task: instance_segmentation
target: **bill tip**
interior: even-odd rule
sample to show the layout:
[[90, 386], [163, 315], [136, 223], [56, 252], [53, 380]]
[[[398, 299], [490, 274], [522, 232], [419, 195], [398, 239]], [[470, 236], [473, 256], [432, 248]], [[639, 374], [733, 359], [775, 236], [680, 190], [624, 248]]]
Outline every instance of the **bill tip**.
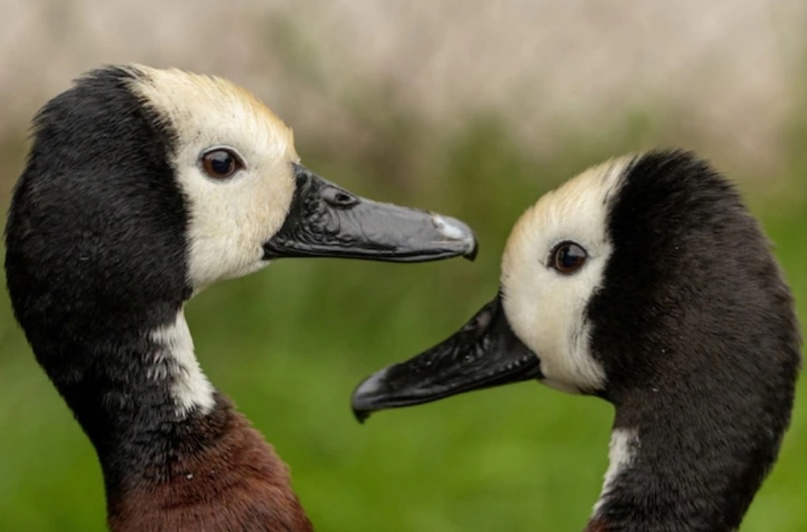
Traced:
[[370, 415], [369, 411], [353, 409], [353, 414], [355, 418], [358, 422], [359, 424], [363, 425]]
[[382, 388], [383, 382], [387, 369], [385, 368], [371, 375], [359, 384], [353, 393], [351, 401], [351, 405], [353, 413], [359, 423], [363, 424], [373, 411], [372, 400], [373, 396]]
[[466, 246], [463, 255], [470, 260], [474, 259], [476, 255], [478, 247], [475, 235], [469, 226], [457, 219], [439, 214], [433, 214], [432, 217], [433, 222], [442, 236], [448, 240], [462, 243]]
[[477, 241], [474, 239], [473, 243], [471, 247], [468, 252], [465, 253], [464, 258], [465, 258], [470, 261], [473, 262], [477, 256], [479, 247]]

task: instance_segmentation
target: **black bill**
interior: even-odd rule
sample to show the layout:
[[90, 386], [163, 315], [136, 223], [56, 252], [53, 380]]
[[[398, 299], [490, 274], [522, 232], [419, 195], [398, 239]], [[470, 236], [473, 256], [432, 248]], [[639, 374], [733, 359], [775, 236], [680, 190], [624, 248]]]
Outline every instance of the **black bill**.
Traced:
[[373, 411], [426, 403], [461, 393], [541, 377], [538, 357], [527, 348], [514, 334], [502, 309], [501, 299], [498, 295], [494, 300], [486, 305], [461, 329], [443, 342], [407, 361], [391, 365], [377, 372], [366, 379], [357, 387], [352, 396], [352, 408], [358, 420], [363, 422]]
[[456, 219], [430, 212], [367, 200], [349, 192], [311, 172], [303, 166], [295, 165], [296, 188], [290, 211], [284, 224], [276, 235], [264, 245], [264, 259], [271, 259], [285, 257], [335, 257], [402, 262], [424, 262], [462, 255], [470, 259], [475, 257], [477, 246], [475, 236], [468, 226]]

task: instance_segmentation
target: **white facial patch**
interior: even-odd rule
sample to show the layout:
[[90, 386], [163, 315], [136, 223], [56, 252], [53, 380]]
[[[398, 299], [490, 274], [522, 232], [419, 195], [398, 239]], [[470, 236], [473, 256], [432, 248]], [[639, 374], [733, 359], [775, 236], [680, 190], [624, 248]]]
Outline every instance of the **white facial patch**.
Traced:
[[[603, 281], [603, 273], [612, 249], [606, 226], [610, 200], [620, 187], [625, 170], [633, 158], [625, 157], [609, 161], [586, 171], [545, 195], [521, 217], [510, 234], [503, 257], [501, 281], [504, 311], [516, 335], [539, 357], [545, 384], [571, 393], [603, 389], [605, 374], [601, 364], [592, 356], [589, 346], [590, 328], [585, 316], [585, 309], [592, 296]], [[551, 254], [558, 243], [572, 240], [587, 251], [587, 260], [580, 269], [569, 275], [561, 274], [550, 266]]]
[[149, 377], [156, 380], [171, 380], [171, 394], [175, 403], [177, 416], [183, 420], [192, 409], [198, 408], [202, 415], [208, 414], [214, 408], [214, 388], [203, 373], [195, 356], [193, 341], [183, 312], [180, 310], [174, 323], [152, 331], [151, 338], [159, 346], [149, 367]]
[[612, 433], [609, 449], [609, 466], [606, 472], [603, 486], [600, 497], [594, 507], [593, 512], [595, 517], [602, 506], [606, 501], [612, 489], [617, 478], [631, 466], [636, 454], [639, 445], [638, 434], [636, 430], [632, 429], [615, 429]]
[[[293, 164], [299, 160], [294, 148], [292, 131], [252, 94], [224, 79], [197, 75], [177, 70], [159, 70], [136, 65], [132, 70], [140, 75], [132, 84], [132, 89], [165, 120], [177, 137], [172, 161], [177, 179], [187, 199], [190, 220], [187, 235], [189, 246], [189, 281], [196, 291], [218, 280], [242, 276], [264, 266], [262, 246], [280, 229], [288, 213], [295, 189]], [[199, 162], [203, 152], [216, 147], [227, 147], [241, 156], [246, 167], [229, 178], [217, 180], [206, 175]]]

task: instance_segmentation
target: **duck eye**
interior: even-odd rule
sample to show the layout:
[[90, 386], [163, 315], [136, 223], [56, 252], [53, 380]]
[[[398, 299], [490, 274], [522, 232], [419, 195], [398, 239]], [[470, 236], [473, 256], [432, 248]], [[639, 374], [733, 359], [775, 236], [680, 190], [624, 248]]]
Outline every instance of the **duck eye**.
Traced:
[[573, 274], [583, 266], [587, 258], [587, 253], [583, 247], [573, 242], [565, 241], [557, 245], [552, 252], [550, 259], [550, 263], [553, 268], [560, 273], [567, 275]]
[[201, 165], [207, 175], [212, 178], [217, 180], [229, 178], [244, 167], [242, 160], [234, 151], [224, 148], [216, 148], [204, 153], [201, 157]]

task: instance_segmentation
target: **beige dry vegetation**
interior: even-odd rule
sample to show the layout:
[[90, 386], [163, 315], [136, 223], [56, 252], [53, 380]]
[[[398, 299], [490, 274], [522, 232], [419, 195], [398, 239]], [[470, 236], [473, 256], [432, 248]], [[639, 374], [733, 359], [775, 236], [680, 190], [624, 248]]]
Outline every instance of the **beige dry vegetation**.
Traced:
[[5, 28], [0, 36], [0, 101], [4, 102], [0, 132], [16, 134], [42, 102], [67, 86], [71, 78], [102, 63], [133, 61], [221, 74], [253, 89], [301, 133], [300, 138], [311, 138], [352, 151], [351, 145], [373, 141], [374, 117], [359, 112], [364, 109], [398, 112], [441, 139], [466, 126], [468, 118], [487, 113], [506, 122], [525, 146], [549, 154], [573, 136], [606, 135], [632, 118], [651, 116], [661, 140], [678, 144], [688, 143], [741, 168], [772, 168], [783, 157], [781, 134], [801, 98], [807, 5], [799, 0], [640, 1], [550, 0], [485, 2], [461, 0], [368, 2], [361, 0], [237, 0], [233, 2], [160, 0], [1, 0]]

